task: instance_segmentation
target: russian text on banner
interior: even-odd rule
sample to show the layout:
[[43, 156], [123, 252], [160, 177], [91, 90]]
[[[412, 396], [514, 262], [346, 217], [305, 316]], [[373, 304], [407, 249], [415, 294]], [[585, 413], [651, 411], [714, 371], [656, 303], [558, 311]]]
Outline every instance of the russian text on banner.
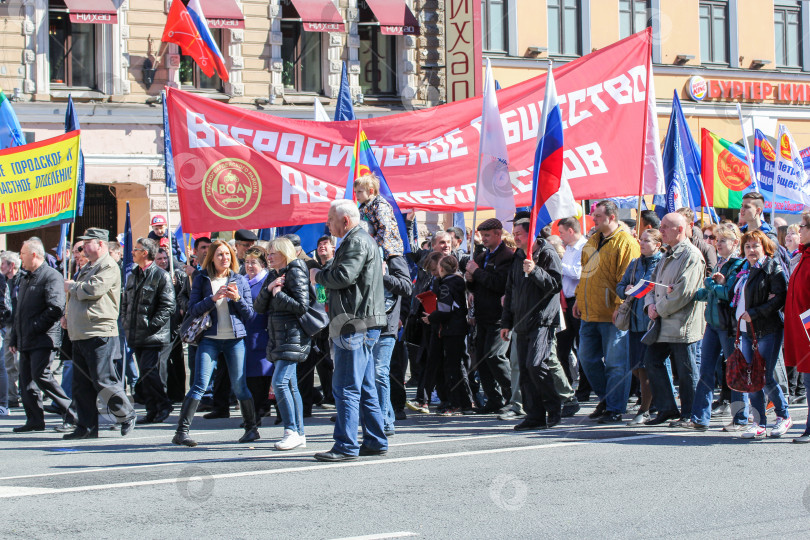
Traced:
[[0, 151], [0, 234], [28, 230], [74, 220], [76, 207], [76, 187], [80, 132], [74, 131], [47, 140]]

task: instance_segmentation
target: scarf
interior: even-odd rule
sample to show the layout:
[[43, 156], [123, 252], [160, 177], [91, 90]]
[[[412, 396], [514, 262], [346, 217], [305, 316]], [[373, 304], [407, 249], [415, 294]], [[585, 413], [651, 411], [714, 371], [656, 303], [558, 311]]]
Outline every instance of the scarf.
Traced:
[[262, 269], [262, 270], [255, 278], [251, 279], [249, 279], [249, 286], [251, 287], [257, 283], [263, 281], [266, 277], [268, 273], [266, 269]]
[[[731, 305], [733, 306], [737, 306], [745, 287], [750, 271], [750, 264], [748, 260], [746, 260], [737, 276], [737, 280], [734, 289], [734, 296]], [[754, 268], [760, 268], [767, 257], [763, 257], [754, 264]]]

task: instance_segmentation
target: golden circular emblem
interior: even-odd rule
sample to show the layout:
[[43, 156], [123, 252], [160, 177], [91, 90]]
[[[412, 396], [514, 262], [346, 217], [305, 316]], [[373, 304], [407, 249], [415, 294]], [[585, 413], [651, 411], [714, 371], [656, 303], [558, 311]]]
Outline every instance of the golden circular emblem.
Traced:
[[238, 220], [250, 215], [258, 206], [261, 196], [261, 182], [258, 174], [254, 168], [244, 160], [231, 158], [226, 158], [218, 161], [211, 166], [204, 175], [202, 185], [203, 198], [208, 208], [219, 217], [230, 220]]

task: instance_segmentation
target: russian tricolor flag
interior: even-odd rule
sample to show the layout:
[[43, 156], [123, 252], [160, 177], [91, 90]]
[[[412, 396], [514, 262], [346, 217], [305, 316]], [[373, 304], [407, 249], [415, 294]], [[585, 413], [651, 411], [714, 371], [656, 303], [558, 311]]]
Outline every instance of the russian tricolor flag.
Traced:
[[805, 311], [805, 312], [800, 314], [800, 317], [804, 326], [806, 330], [810, 330], [810, 310]]
[[625, 295], [632, 297], [639, 299], [643, 297], [655, 288], [655, 284], [646, 280], [641, 280], [638, 284], [634, 285]]
[[190, 16], [202, 39], [209, 50], [214, 62], [216, 71], [223, 81], [228, 81], [229, 77], [225, 65], [225, 60], [209, 29], [208, 21], [205, 17], [201, 6], [199, 0], [190, 0], [186, 7]]
[[530, 243], [535, 238], [536, 232], [556, 220], [577, 215], [578, 207], [564, 173], [563, 160], [563, 130], [561, 112], [552, 71], [552, 64], [550, 60], [542, 109], [542, 116], [538, 132], [538, 140], [533, 169], [533, 191], [529, 235]]

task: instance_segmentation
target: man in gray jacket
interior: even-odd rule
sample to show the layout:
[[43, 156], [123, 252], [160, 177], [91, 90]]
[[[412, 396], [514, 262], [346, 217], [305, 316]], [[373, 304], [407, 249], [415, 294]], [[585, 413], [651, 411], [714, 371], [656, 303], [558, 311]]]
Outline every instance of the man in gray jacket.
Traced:
[[[359, 456], [387, 454], [388, 443], [383, 427], [383, 422], [375, 382], [375, 366], [372, 352], [381, 330], [387, 323], [384, 300], [382, 269], [383, 262], [376, 241], [359, 226], [360, 217], [356, 204], [349, 200], [332, 201], [327, 222], [331, 234], [343, 239], [332, 260], [321, 270], [313, 268], [310, 272], [312, 283], [322, 285], [328, 292], [329, 333], [334, 345], [334, 360], [333, 391], [337, 413], [334, 434], [334, 445], [330, 451], [315, 454], [315, 460], [329, 462], [353, 460]], [[362, 417], [363, 445], [357, 443], [357, 430]]]
[[84, 253], [90, 262], [80, 269], [75, 280], [65, 281], [65, 291], [68, 296], [65, 316], [68, 334], [73, 344], [74, 377], [73, 382], [73, 397], [78, 415], [77, 429], [63, 437], [67, 439], [98, 438], [98, 410], [96, 404], [98, 398], [115, 422], [121, 422], [121, 433], [123, 437], [133, 430], [135, 422], [134, 410], [124, 392], [119, 375], [115, 369], [114, 362], [118, 345], [118, 319], [121, 294], [121, 277], [118, 265], [108, 252], [109, 233], [106, 229], [90, 228], [79, 239], [84, 241]]
[[[667, 248], [664, 257], [656, 268], [652, 281], [659, 284], [644, 299], [649, 317], [660, 326], [660, 332], [655, 343], [647, 347], [644, 362], [653, 391], [654, 402], [659, 411], [656, 418], [647, 421], [646, 425], [658, 425], [672, 419], [671, 427], [688, 427], [698, 376], [697, 359], [697, 348], [704, 332], [704, 303], [696, 301], [696, 293], [702, 286], [705, 270], [705, 262], [698, 248], [693, 245], [687, 236], [687, 227], [691, 227], [681, 213], [671, 213], [664, 216], [660, 225], [660, 230]], [[668, 373], [664, 364], [667, 357], [671, 358], [674, 370], [678, 373], [681, 411], [678, 410]]]

